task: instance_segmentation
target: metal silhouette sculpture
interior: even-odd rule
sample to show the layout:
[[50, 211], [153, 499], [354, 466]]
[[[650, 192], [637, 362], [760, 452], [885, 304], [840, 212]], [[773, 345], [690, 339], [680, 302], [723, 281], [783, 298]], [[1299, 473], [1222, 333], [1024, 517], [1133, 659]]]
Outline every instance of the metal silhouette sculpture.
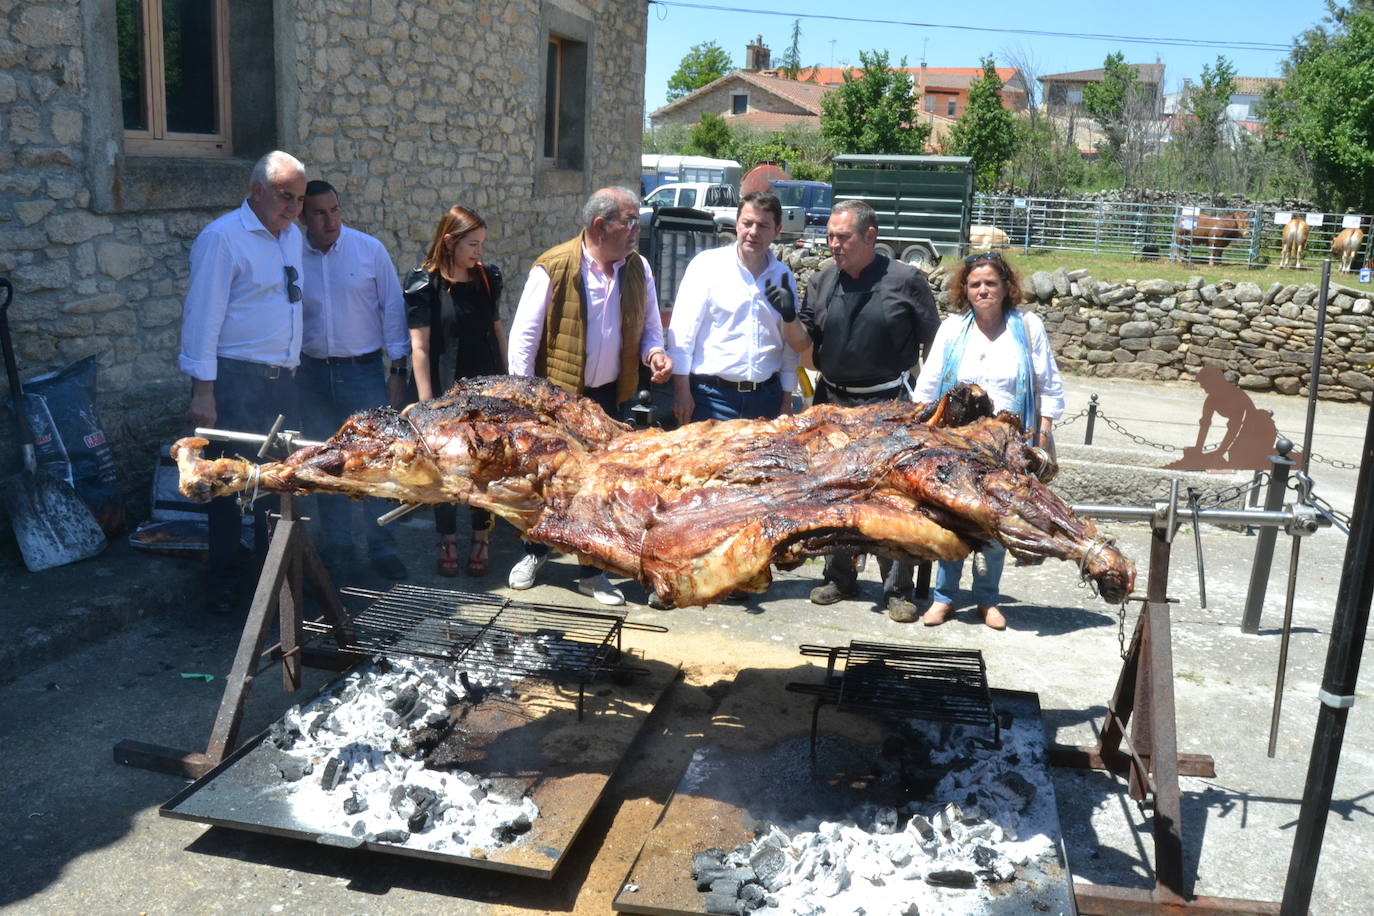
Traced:
[[[1206, 392], [1199, 423], [1198, 432], [1194, 446], [1184, 448], [1182, 457], [1164, 468], [1195, 471], [1218, 470], [1263, 470], [1269, 468], [1269, 458], [1274, 452], [1278, 434], [1272, 415], [1267, 411], [1256, 407], [1249, 395], [1227, 379], [1219, 368], [1203, 367], [1195, 378]], [[1226, 431], [1219, 443], [1209, 448], [1205, 446], [1214, 415], [1226, 420]]]

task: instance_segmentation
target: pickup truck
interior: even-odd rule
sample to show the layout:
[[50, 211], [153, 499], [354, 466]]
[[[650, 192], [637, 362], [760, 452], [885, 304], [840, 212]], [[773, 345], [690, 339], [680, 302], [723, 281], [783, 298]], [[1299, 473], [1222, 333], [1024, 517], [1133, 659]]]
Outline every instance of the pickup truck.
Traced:
[[[799, 208], [804, 212], [805, 219], [803, 234], [808, 237], [824, 237], [832, 205], [833, 192], [830, 184], [824, 182], [803, 180], [779, 179], [771, 182], [770, 186], [772, 191], [777, 194], [786, 212], [787, 208]], [[787, 235], [787, 228], [785, 224], [784, 235]]]
[[740, 196], [732, 185], [697, 182], [671, 182], [659, 186], [646, 197], [640, 210], [641, 227], [646, 233], [651, 226], [654, 210], [665, 207], [690, 208], [710, 213], [715, 221], [718, 233], [733, 236]]

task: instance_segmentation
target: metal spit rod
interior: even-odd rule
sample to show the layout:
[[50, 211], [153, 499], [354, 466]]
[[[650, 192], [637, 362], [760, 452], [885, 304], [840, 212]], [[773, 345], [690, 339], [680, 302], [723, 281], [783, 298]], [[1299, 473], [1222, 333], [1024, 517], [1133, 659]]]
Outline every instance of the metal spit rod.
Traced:
[[[1294, 505], [1275, 511], [1239, 509], [1202, 509], [1188, 515], [1199, 520], [1220, 524], [1251, 525], [1258, 527], [1283, 528], [1291, 533], [1306, 534], [1314, 533], [1318, 528], [1330, 526], [1331, 522], [1315, 510], [1306, 506]], [[1072, 506], [1073, 511], [1080, 516], [1121, 521], [1136, 521], [1156, 523], [1162, 528], [1170, 507], [1170, 503], [1159, 503], [1153, 508], [1100, 504], [1081, 504]]]
[[[279, 415], [270, 432], [266, 435], [213, 428], [195, 428], [195, 435], [209, 440], [231, 442], [259, 446], [257, 454], [259, 458], [266, 457], [267, 452], [278, 443], [289, 452], [301, 448], [324, 445], [323, 441], [301, 438], [300, 431], [279, 429], [284, 419]], [[420, 508], [424, 504], [418, 503], [404, 503], [376, 518], [377, 526], [384, 526]]]

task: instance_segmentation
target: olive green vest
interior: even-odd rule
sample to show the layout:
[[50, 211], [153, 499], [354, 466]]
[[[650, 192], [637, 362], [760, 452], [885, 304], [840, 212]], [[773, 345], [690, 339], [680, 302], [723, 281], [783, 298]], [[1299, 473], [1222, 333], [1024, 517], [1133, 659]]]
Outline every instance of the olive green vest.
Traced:
[[[535, 266], [542, 267], [550, 277], [550, 301], [542, 339], [535, 363], [535, 372], [569, 393], [581, 395], [585, 387], [586, 333], [586, 313], [585, 291], [581, 276], [583, 234], [548, 250], [535, 261]], [[644, 320], [646, 282], [642, 259], [633, 251], [627, 258], [619, 274], [620, 296], [621, 347], [617, 383], [617, 401], [622, 404], [635, 396], [639, 384], [640, 346]]]

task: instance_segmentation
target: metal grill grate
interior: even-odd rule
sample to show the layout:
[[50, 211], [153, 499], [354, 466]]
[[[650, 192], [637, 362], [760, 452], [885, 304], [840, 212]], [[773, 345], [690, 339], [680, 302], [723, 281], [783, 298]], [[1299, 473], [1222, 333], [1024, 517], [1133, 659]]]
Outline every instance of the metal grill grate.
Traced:
[[787, 690], [817, 697], [812, 719], [812, 740], [814, 745], [818, 712], [827, 703], [845, 711], [880, 711], [931, 721], [992, 727], [995, 741], [1000, 740], [1000, 731], [987, 683], [985, 663], [979, 650], [905, 646], [851, 641], [848, 647], [800, 646], [802, 656], [827, 658], [826, 676], [822, 684], [788, 683]]
[[[480, 666], [518, 677], [535, 677], [579, 685], [579, 717], [584, 686], [602, 675], [629, 676], [646, 673], [644, 669], [621, 664], [621, 634], [627, 628], [665, 633], [667, 628], [642, 624], [627, 624], [623, 615], [511, 601], [497, 596], [399, 584], [384, 592], [358, 588], [344, 588], [342, 594], [371, 599], [367, 607], [349, 620], [349, 650], [375, 655], [419, 657], [438, 661], [453, 667]], [[319, 635], [330, 631], [327, 623], [312, 620], [303, 627]]]

